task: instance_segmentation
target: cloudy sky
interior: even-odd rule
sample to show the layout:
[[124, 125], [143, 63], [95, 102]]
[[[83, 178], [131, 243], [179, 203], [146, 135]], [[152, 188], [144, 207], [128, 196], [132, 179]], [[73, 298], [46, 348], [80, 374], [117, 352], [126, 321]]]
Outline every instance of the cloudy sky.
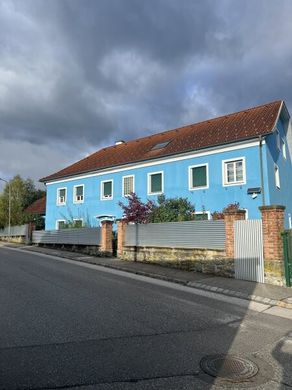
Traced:
[[0, 0], [0, 177], [8, 179], [18, 173], [36, 180], [64, 167], [101, 147], [110, 145], [120, 138], [126, 140], [205, 119], [278, 99], [284, 99], [292, 113], [292, 0], [76, 0]]

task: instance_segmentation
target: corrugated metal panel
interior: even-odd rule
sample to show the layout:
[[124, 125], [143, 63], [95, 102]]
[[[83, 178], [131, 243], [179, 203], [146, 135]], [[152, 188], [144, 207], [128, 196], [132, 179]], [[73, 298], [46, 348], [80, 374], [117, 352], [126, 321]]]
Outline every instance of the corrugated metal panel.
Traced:
[[219, 220], [217, 221], [188, 221], [182, 222], [156, 223], [136, 225], [128, 225], [126, 229], [125, 245], [132, 246], [168, 247], [177, 248], [197, 248], [220, 249], [225, 249], [225, 232], [224, 221]]
[[[11, 226], [10, 231], [10, 235], [13, 236], [26, 236], [27, 232], [27, 226], [29, 225], [20, 225], [18, 226]], [[3, 228], [5, 229], [0, 229], [0, 236], [8, 236], [9, 232], [9, 228], [7, 227]]]
[[100, 245], [101, 234], [100, 233], [100, 228], [81, 228], [79, 229], [69, 229], [46, 231], [33, 231], [32, 243], [55, 244], [83, 245]]
[[264, 283], [264, 266], [263, 251], [262, 228], [262, 220], [248, 220], [246, 221], [235, 221], [235, 241], [234, 245], [235, 249], [235, 278], [239, 279], [259, 282]]

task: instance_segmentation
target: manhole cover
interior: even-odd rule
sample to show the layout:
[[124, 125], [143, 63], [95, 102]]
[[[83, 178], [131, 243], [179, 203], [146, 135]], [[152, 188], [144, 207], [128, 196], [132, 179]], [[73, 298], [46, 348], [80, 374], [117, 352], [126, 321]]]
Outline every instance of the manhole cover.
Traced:
[[235, 381], [241, 381], [246, 380], [254, 376], [258, 373], [258, 366], [253, 362], [247, 359], [231, 355], [216, 354], [218, 355], [213, 355], [207, 356], [201, 359], [200, 364], [201, 367], [204, 372], [214, 377], [221, 377], [219, 378]]

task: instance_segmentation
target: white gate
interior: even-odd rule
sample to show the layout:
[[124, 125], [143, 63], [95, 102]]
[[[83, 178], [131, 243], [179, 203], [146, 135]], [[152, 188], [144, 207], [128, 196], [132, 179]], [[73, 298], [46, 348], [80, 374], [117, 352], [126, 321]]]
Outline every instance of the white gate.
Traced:
[[238, 279], [254, 281], [264, 283], [264, 268], [263, 249], [262, 226], [262, 220], [241, 220], [239, 221], [235, 221], [235, 240], [234, 244], [235, 252], [235, 278]]

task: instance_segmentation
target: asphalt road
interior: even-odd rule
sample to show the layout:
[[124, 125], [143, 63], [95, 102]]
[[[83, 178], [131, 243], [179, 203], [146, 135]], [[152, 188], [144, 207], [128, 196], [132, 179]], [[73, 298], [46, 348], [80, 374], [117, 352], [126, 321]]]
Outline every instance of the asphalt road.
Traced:
[[[255, 306], [259, 311], [248, 310], [246, 301], [217, 296], [209, 293], [203, 294], [189, 288], [139, 276], [135, 276], [91, 265], [72, 263], [51, 257], [0, 248], [0, 389], [48, 389], [63, 388], [108, 390], [129, 389], [152, 389], [167, 390], [224, 388], [292, 389], [292, 321], [263, 313], [261, 305]], [[237, 383], [216, 379], [203, 373], [198, 364], [203, 356], [218, 353], [233, 354], [250, 359], [259, 366], [259, 373], [248, 381]]]

